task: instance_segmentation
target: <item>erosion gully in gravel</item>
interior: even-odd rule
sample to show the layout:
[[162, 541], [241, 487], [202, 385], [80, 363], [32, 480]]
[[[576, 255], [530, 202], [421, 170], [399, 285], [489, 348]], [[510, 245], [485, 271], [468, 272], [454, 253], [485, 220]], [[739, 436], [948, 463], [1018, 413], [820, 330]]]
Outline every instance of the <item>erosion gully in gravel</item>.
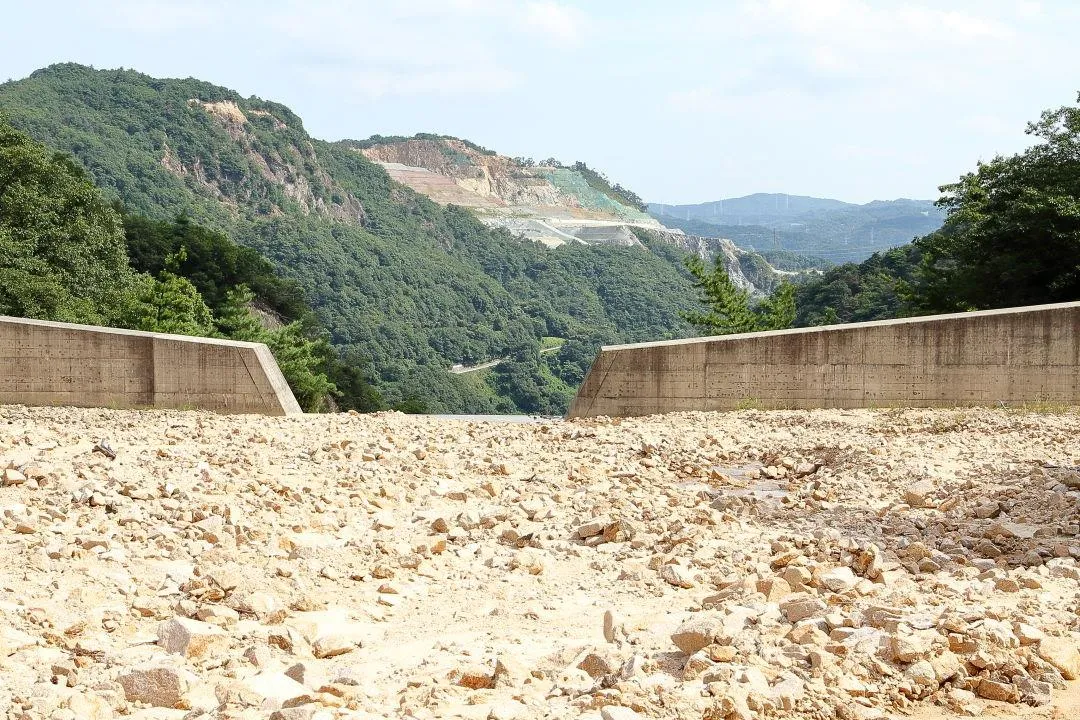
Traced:
[[340, 718], [720, 718], [1079, 717], [1080, 567], [1080, 415], [995, 410], [759, 411], [513, 424], [382, 414], [272, 418], [171, 411], [120, 411], [0, 407], [0, 719], [210, 718], [305, 720]]

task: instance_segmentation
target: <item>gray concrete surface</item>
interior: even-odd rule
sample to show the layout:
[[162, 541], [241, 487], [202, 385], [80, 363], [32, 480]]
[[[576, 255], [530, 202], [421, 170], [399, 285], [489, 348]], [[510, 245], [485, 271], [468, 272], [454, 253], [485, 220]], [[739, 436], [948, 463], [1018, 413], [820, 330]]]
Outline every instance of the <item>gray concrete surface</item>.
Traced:
[[0, 404], [59, 405], [122, 408], [196, 408], [225, 412], [282, 415], [302, 412], [268, 348], [262, 344], [141, 332], [0, 316]]
[[631, 416], [690, 410], [712, 411], [745, 408], [853, 408], [903, 406], [950, 406], [1031, 403], [1080, 404], [1080, 302], [821, 327], [608, 347], [602, 348], [571, 405], [568, 417]]

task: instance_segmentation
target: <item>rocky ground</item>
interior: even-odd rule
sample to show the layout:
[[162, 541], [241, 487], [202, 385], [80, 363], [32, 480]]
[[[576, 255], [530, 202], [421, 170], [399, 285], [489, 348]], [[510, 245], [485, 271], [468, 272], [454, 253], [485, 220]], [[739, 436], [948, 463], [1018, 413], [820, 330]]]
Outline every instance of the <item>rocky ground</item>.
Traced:
[[189, 412], [150, 412], [2, 407], [0, 419], [0, 718], [70, 720], [117, 718], [493, 718], [693, 718], [1080, 717], [1080, 616], [1080, 415], [982, 410], [756, 412], [520, 424], [385, 415], [322, 415], [293, 418], [227, 417]]

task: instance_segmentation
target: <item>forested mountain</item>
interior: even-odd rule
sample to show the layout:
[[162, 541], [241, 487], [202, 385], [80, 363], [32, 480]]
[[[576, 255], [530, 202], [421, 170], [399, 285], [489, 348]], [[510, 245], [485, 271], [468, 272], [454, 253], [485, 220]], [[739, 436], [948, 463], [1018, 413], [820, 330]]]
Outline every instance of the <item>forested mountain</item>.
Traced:
[[[307, 136], [300, 119], [284, 106], [192, 79], [160, 80], [129, 70], [99, 70], [67, 63], [35, 72], [30, 78], [0, 85], [0, 108], [12, 124], [48, 146], [71, 154], [108, 198], [122, 203], [126, 211], [169, 223], [182, 215], [264, 255], [283, 277], [302, 287], [335, 346], [353, 363], [365, 358], [388, 402], [439, 411], [560, 412], [599, 342], [650, 340], [692, 334], [678, 314], [695, 303], [691, 282], [678, 249], [642, 231], [633, 245], [622, 247], [569, 244], [552, 250], [485, 226], [464, 208], [440, 205], [392, 180], [383, 169], [347, 143], [328, 143]], [[510, 358], [487, 376], [453, 376], [446, 371], [455, 362], [467, 365], [495, 358]], [[538, 354], [545, 337], [566, 341], [559, 353]]]
[[877, 254], [858, 265], [848, 263], [832, 269], [796, 288], [797, 325], [813, 325], [929, 314], [1013, 307], [1080, 300], [1080, 107], [1072, 105], [1044, 111], [1025, 131], [1035, 140], [1033, 146], [1013, 156], [998, 156], [940, 188], [942, 194], [937, 206], [947, 215], [941, 228], [916, 238], [913, 243]]
[[861, 261], [875, 252], [911, 242], [914, 238], [934, 231], [942, 224], [945, 212], [930, 201], [910, 200], [875, 201], [860, 205], [835, 200], [777, 194], [757, 194], [748, 196], [692, 205], [649, 204], [650, 214], [668, 227], [676, 227], [697, 235], [728, 238], [741, 248], [762, 252], [784, 250], [840, 263]]
[[[372, 409], [382, 404], [363, 378], [339, 361], [301, 297], [289, 297], [292, 288], [271, 272], [267, 262], [250, 249], [238, 247], [223, 236], [187, 222], [155, 222], [136, 215], [122, 214], [110, 205], [76, 162], [16, 130], [0, 117], [0, 315], [105, 325], [148, 331], [229, 338], [267, 343], [303, 409], [320, 410], [342, 400], [347, 408]], [[280, 312], [278, 327], [268, 330], [251, 309], [256, 302]], [[337, 389], [330, 378], [341, 379]]]
[[796, 326], [803, 327], [885, 319], [913, 314], [908, 294], [918, 272], [921, 255], [919, 248], [911, 243], [896, 248], [876, 253], [861, 263], [847, 263], [825, 270], [821, 276], [811, 278], [795, 287]]

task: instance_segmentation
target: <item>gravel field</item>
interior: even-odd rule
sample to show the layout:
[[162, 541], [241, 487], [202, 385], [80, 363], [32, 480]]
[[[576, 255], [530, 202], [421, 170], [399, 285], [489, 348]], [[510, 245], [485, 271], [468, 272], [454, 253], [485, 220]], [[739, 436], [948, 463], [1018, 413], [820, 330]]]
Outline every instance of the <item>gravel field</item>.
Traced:
[[998, 410], [762, 411], [520, 423], [383, 414], [272, 418], [198, 413], [0, 406], [0, 719], [215, 718], [294, 720], [349, 718], [582, 718], [610, 720], [641, 718], [1059, 718], [1080, 716], [1080, 414]]

